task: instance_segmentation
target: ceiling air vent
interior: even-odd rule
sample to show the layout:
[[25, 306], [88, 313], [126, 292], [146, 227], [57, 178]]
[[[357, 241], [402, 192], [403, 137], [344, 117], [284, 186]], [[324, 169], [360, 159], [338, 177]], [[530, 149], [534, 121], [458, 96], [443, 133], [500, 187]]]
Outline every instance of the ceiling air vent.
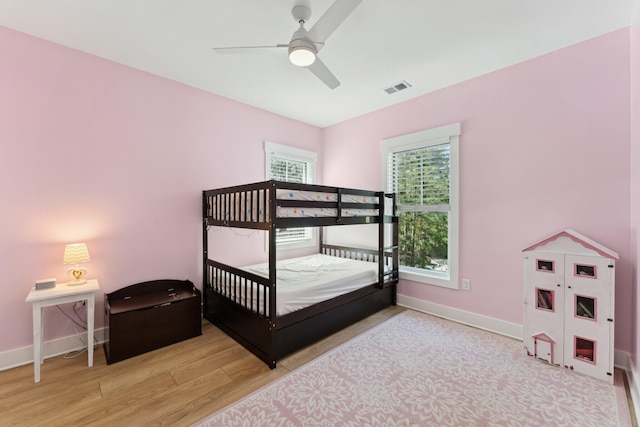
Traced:
[[404, 80], [400, 82], [386, 88], [384, 90], [386, 93], [391, 94], [404, 90], [412, 86], [410, 84]]

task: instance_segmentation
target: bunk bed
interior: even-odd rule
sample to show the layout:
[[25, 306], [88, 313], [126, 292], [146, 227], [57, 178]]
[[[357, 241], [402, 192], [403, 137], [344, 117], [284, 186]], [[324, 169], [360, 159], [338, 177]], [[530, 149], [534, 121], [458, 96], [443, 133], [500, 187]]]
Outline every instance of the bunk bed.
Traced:
[[[294, 351], [319, 340], [386, 307], [396, 304], [396, 287], [398, 280], [398, 232], [395, 195], [365, 190], [272, 181], [203, 191], [203, 314], [205, 318], [228, 334], [273, 369], [278, 359]], [[266, 231], [268, 242], [268, 263], [242, 267], [232, 266], [209, 258], [209, 230], [213, 227], [230, 227]], [[318, 227], [318, 253], [296, 260], [277, 260], [276, 230], [296, 227]], [[323, 227], [355, 224], [371, 224], [363, 228], [377, 234], [377, 249], [327, 244]], [[345, 264], [354, 264], [357, 277], [340, 279], [340, 273], [348, 269]], [[338, 288], [322, 283], [315, 287], [315, 279], [326, 277], [336, 279]], [[302, 278], [304, 284], [288, 283], [294, 277]], [[287, 306], [288, 294], [293, 296], [293, 302]], [[315, 275], [312, 270], [313, 265], [320, 269]], [[320, 300], [312, 296], [314, 288]], [[301, 293], [301, 287], [311, 288]]]

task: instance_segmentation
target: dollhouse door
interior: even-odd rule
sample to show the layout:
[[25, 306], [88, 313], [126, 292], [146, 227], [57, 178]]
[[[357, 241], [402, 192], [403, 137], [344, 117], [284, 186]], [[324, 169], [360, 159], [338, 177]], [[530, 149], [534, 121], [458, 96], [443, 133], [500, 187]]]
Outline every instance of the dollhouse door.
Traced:
[[[525, 253], [524, 264], [525, 278], [524, 301], [525, 307], [524, 318], [524, 344], [528, 353], [537, 359], [553, 364], [561, 364], [563, 356], [564, 334], [564, 310], [565, 300], [564, 291], [565, 269], [564, 254], [549, 252], [533, 251]], [[553, 341], [553, 345], [546, 345], [536, 339], [541, 333]]]
[[574, 370], [609, 382], [613, 381], [613, 300], [612, 302], [614, 269], [609, 259], [601, 257], [566, 255], [565, 262], [565, 325], [564, 366]]

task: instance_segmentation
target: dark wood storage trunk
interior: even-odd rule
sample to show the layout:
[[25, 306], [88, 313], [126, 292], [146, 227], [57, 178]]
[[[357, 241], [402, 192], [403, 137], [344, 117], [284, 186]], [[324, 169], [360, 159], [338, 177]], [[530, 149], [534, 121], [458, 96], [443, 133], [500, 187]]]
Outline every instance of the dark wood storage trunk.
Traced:
[[201, 294], [191, 281], [169, 280], [156, 280], [132, 285], [105, 295], [105, 327], [108, 327], [108, 340], [104, 345], [107, 363], [113, 363], [181, 341], [201, 335]]

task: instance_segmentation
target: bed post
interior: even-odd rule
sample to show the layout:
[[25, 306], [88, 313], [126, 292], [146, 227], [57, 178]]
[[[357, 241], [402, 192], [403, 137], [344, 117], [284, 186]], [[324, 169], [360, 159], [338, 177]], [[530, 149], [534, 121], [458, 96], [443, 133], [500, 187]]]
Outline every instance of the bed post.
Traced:
[[276, 310], [276, 264], [277, 260], [276, 253], [276, 205], [277, 201], [276, 190], [276, 184], [271, 180], [271, 186], [269, 190], [269, 214], [270, 218], [269, 241], [269, 303], [269, 313], [268, 317], [270, 334], [269, 335], [268, 352], [271, 359], [270, 368], [275, 368], [276, 363], [274, 343], [274, 331], [276, 327], [276, 319], [277, 315]]
[[208, 279], [207, 280], [208, 272], [208, 267], [207, 263], [208, 259], [208, 202], [207, 198], [206, 191], [202, 191], [202, 224], [203, 264], [202, 268], [203, 268], [202, 284], [203, 306], [203, 313], [208, 313], [207, 304], [207, 294], [206, 290]]
[[[391, 194], [392, 203], [391, 234], [392, 256], [392, 267], [395, 282], [399, 281], [399, 219], [397, 215], [397, 205], [396, 192]], [[397, 305], [397, 293], [394, 292], [393, 297], [393, 305]]]
[[379, 206], [378, 211], [378, 278], [380, 288], [383, 288], [384, 284], [384, 278], [386, 261], [385, 256], [385, 213], [386, 197], [384, 192], [380, 192], [378, 195], [378, 202]]

